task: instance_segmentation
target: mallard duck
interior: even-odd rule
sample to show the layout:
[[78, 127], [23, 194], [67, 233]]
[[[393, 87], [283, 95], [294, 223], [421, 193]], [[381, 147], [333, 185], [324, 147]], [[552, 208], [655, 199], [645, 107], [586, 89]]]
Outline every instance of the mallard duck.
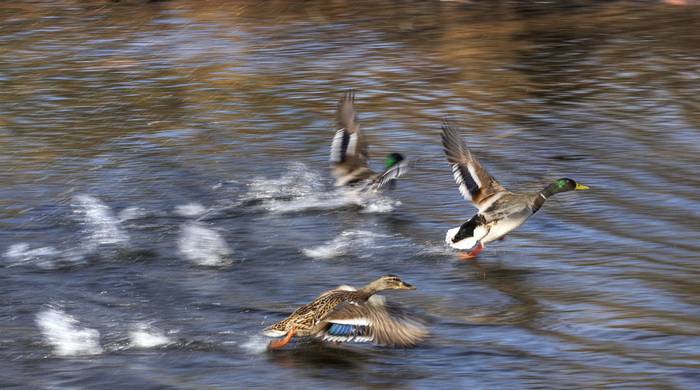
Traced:
[[558, 179], [540, 191], [533, 193], [513, 193], [506, 190], [482, 167], [466, 146], [460, 134], [443, 121], [442, 130], [442, 143], [455, 180], [463, 197], [474, 204], [479, 212], [459, 227], [448, 230], [445, 240], [451, 247], [471, 251], [460, 256], [464, 258], [473, 258], [484, 248], [484, 244], [499, 239], [522, 224], [542, 207], [545, 201], [554, 194], [575, 190], [586, 190], [590, 188], [567, 178]]
[[379, 173], [375, 172], [368, 167], [368, 145], [359, 125], [358, 117], [354, 110], [355, 92], [349, 89], [340, 100], [337, 107], [337, 129], [331, 145], [330, 160], [332, 168], [332, 174], [335, 179], [335, 187], [349, 186], [365, 191], [371, 190], [375, 192], [405, 173], [409, 167], [405, 158], [399, 153], [390, 153], [385, 160], [384, 172]]
[[359, 289], [348, 286], [343, 286], [324, 292], [311, 302], [299, 308], [286, 318], [266, 328], [263, 333], [269, 337], [283, 337], [283, 339], [271, 341], [269, 345], [270, 350], [284, 347], [294, 336], [309, 337], [331, 342], [371, 342], [381, 345], [404, 347], [414, 345], [426, 335], [426, 330], [420, 322], [403, 313], [400, 309], [383, 304], [374, 294], [380, 291], [389, 289], [408, 290], [416, 290], [413, 286], [403, 281], [395, 275], [385, 275]]

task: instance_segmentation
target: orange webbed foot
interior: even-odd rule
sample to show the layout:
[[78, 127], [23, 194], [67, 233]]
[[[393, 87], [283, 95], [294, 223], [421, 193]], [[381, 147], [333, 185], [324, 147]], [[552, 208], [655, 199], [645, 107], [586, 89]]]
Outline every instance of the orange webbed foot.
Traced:
[[469, 252], [465, 253], [459, 253], [457, 257], [461, 260], [470, 260], [476, 258], [479, 253], [483, 250], [484, 247], [480, 242], [476, 247]]
[[282, 348], [288, 344], [295, 333], [295, 329], [293, 327], [286, 335], [283, 339], [271, 341], [268, 345], [268, 349], [271, 350]]
[[462, 252], [463, 253], [459, 253], [457, 256], [459, 260], [471, 260], [476, 258], [476, 256], [472, 255], [471, 252], [466, 253]]

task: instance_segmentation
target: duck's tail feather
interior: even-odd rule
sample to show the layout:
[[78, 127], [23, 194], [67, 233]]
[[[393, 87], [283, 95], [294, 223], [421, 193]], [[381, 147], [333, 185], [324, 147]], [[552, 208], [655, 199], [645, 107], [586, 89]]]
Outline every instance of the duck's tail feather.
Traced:
[[459, 227], [448, 230], [445, 239], [447, 244], [454, 248], [464, 250], [469, 250], [479, 243], [479, 241], [488, 234], [488, 229], [485, 224], [485, 219], [482, 215], [477, 214]]
[[445, 238], [445, 242], [451, 247], [457, 249], [464, 250], [468, 250], [474, 247], [477, 243], [477, 239], [473, 237], [464, 238], [463, 240], [454, 241], [455, 236], [459, 233], [460, 227], [456, 227], [448, 230]]

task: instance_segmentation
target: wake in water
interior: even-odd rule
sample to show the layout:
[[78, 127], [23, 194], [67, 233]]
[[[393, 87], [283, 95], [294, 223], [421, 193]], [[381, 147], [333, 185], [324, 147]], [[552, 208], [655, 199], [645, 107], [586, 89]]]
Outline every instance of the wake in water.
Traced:
[[441, 241], [420, 243], [416, 243], [407, 238], [397, 234], [383, 234], [366, 230], [345, 230], [327, 243], [317, 246], [308, 248], [304, 248], [300, 251], [306, 256], [315, 259], [331, 259], [346, 255], [353, 255], [359, 258], [368, 258], [377, 254], [377, 251], [399, 247], [402, 248], [412, 247], [419, 254], [443, 256], [452, 256], [455, 251], [447, 247]]
[[351, 250], [359, 248], [366, 248], [375, 246], [375, 239], [378, 237], [387, 237], [389, 236], [374, 233], [370, 231], [356, 230], [349, 230], [341, 233], [329, 243], [315, 247], [302, 249], [302, 253], [306, 256], [316, 259], [329, 259], [348, 254]]
[[39, 328], [46, 343], [52, 346], [55, 354], [62, 356], [76, 356], [101, 354], [103, 350], [99, 343], [100, 333], [96, 330], [85, 327], [81, 327], [75, 318], [56, 308], [49, 308], [37, 314], [36, 323]]
[[414, 245], [408, 240], [398, 235], [389, 235], [363, 230], [348, 230], [341, 233], [326, 244], [314, 247], [301, 249], [305, 256], [316, 259], [330, 259], [349, 254], [362, 258], [367, 258], [372, 256], [379, 250], [397, 247], [405, 247]]

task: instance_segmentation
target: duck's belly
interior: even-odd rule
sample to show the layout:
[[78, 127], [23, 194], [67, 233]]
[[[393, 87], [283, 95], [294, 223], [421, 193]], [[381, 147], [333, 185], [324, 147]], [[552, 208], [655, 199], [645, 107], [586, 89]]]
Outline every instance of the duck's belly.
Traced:
[[484, 244], [498, 239], [504, 236], [521, 225], [526, 221], [528, 216], [524, 216], [522, 217], [514, 218], [510, 218], [503, 220], [498, 221], [491, 226], [486, 236], [480, 240], [482, 244]]

